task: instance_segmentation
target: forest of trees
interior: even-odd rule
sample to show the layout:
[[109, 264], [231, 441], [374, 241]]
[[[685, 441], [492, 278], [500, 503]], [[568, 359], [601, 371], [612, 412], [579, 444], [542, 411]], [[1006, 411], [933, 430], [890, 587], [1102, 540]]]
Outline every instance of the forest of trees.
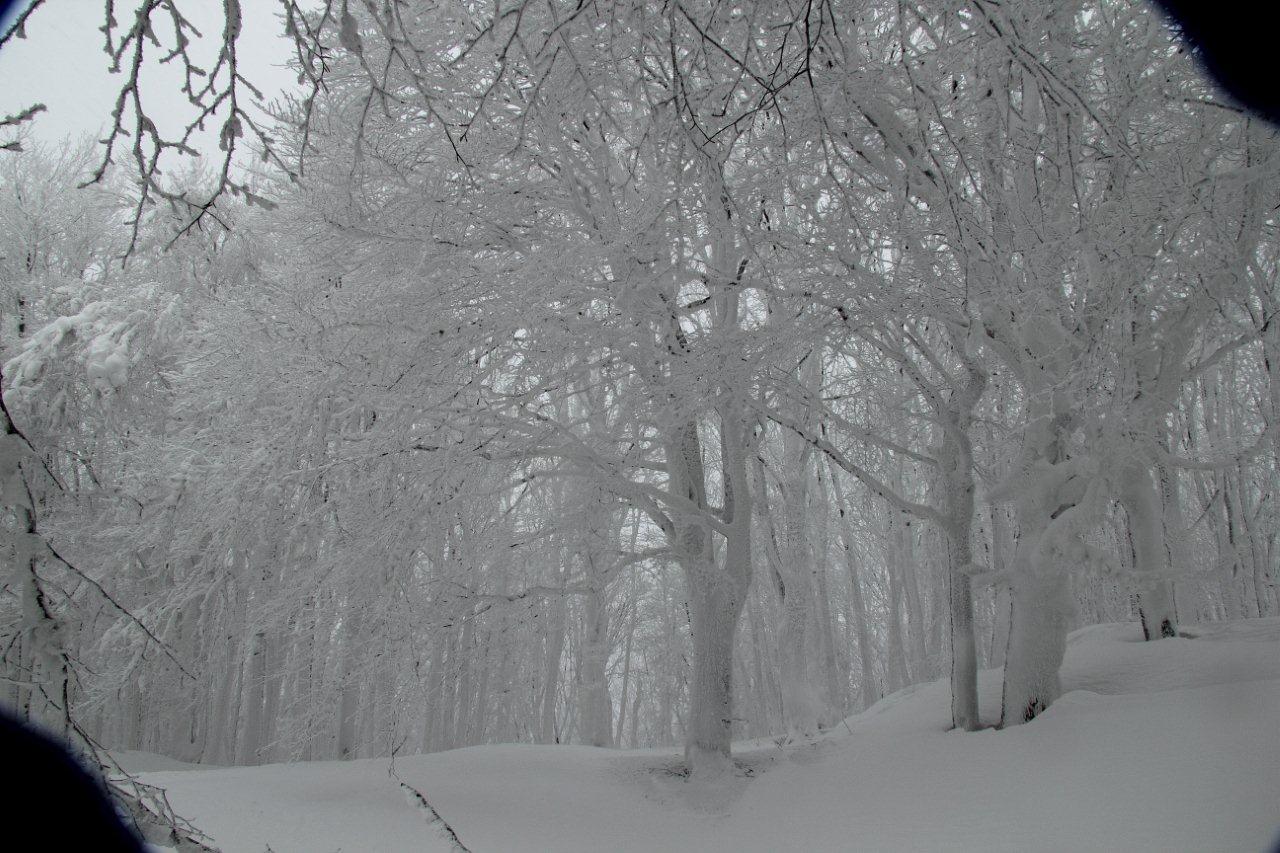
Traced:
[[[226, 0], [222, 47], [190, 94], [221, 141], [222, 167], [196, 172], [146, 116], [132, 50], [165, 53], [184, 39], [179, 0], [145, 4], [106, 29], [127, 78], [114, 114], [114, 146], [0, 152], [4, 555], [0, 608], [0, 702], [87, 742], [217, 764], [386, 756], [506, 740], [622, 747], [681, 745], [694, 775], [722, 772], [734, 738], [807, 736], [907, 685], [950, 677], [956, 727], [1022, 725], [1055, 701], [1068, 631], [1085, 624], [1136, 619], [1153, 642], [1197, 621], [1280, 615], [1280, 338], [1279, 150], [1275, 131], [1215, 92], [1166, 20], [1135, 0], [598, 0], [283, 3], [301, 90], [258, 114], [235, 64], [240, 5]], [[1004, 669], [1000, 718], [979, 718], [976, 683], [979, 667]]]

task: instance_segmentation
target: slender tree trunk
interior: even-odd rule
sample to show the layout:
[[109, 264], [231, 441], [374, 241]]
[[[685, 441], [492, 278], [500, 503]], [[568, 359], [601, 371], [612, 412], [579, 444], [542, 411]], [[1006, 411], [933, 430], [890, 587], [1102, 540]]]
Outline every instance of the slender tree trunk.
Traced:
[[920, 569], [915, 539], [918, 526], [910, 518], [904, 516], [899, 527], [900, 545], [900, 563], [907, 614], [907, 628], [909, 679], [910, 683], [917, 683], [929, 679], [930, 668], [926, 642], [928, 628], [925, 618], [919, 578]]
[[968, 531], [948, 530], [945, 535], [948, 563], [947, 582], [951, 629], [951, 648], [952, 656], [951, 681], [953, 726], [968, 731], [974, 731], [980, 726], [977, 689], [977, 655], [973, 621], [973, 607], [970, 577], [964, 570], [971, 562]]
[[252, 633], [249, 639], [249, 654], [245, 666], [246, 670], [243, 706], [243, 723], [236, 764], [250, 765], [259, 763], [263, 731], [264, 691], [266, 676], [267, 655], [264, 631], [259, 630]]
[[612, 702], [609, 696], [606, 671], [608, 652], [608, 613], [602, 589], [596, 589], [585, 596], [584, 611], [584, 633], [580, 667], [581, 676], [579, 720], [579, 731], [583, 743], [600, 747], [611, 747]]
[[902, 589], [900, 572], [901, 562], [899, 555], [900, 538], [895, 526], [891, 526], [891, 537], [886, 549], [888, 555], [887, 566], [889, 585], [888, 661], [886, 670], [887, 691], [892, 693], [906, 686], [910, 681], [907, 669], [902, 623]]
[[490, 642], [491, 631], [486, 628], [476, 644], [476, 648], [483, 650], [475, 657], [479, 657], [478, 675], [474, 699], [472, 703], [472, 710], [468, 716], [468, 724], [466, 732], [466, 745], [474, 745], [484, 742], [491, 709], [489, 705], [489, 689], [492, 672], [492, 646]]
[[456, 746], [465, 746], [469, 744], [468, 735], [470, 730], [475, 674], [475, 619], [469, 619], [464, 623], [459, 644], [457, 689], [454, 703], [455, 713], [451, 743]]
[[450, 629], [444, 640], [443, 666], [433, 678], [438, 694], [438, 712], [432, 721], [435, 732], [433, 739], [436, 750], [447, 750], [457, 745], [453, 738], [457, 687], [461, 653], [458, 646], [457, 631]]
[[861, 709], [869, 708], [879, 698], [874, 671], [873, 651], [868, 628], [868, 619], [854, 546], [853, 532], [845, 515], [846, 506], [838, 474], [832, 464], [831, 469], [831, 480], [841, 521], [839, 532], [845, 557], [850, 586], [850, 605], [860, 667], [860, 677], [859, 692]]
[[556, 742], [555, 710], [561, 663], [565, 638], [566, 612], [566, 604], [563, 596], [558, 596], [551, 601], [545, 641], [546, 647], [541, 699], [539, 742], [549, 744]]
[[[996, 589], [989, 656], [989, 666], [1000, 668], [1004, 667], [1011, 623], [1012, 603], [1008, 584], [1001, 581]], [[998, 578], [1004, 578], [1006, 569], [1006, 553], [1005, 546], [1007, 539], [1005, 532], [1006, 521], [1003, 508], [992, 506], [991, 511], [991, 569]]]
[[443, 675], [445, 642], [443, 638], [437, 635], [433, 639], [433, 645], [426, 682], [425, 715], [423, 722], [423, 730], [422, 751], [431, 752], [442, 748], [439, 741], [440, 733], [440, 718], [442, 711]]
[[816, 547], [810, 548], [810, 567], [816, 599], [816, 617], [822, 675], [823, 693], [821, 698], [822, 714], [819, 720], [820, 726], [830, 727], [840, 720], [848, 706], [846, 689], [842, 685], [847, 684], [837, 656], [827, 571], [827, 558], [830, 548], [830, 527], [829, 498], [822, 473], [818, 467], [815, 478], [819, 523], [815, 538]]
[[[631, 683], [632, 655], [633, 644], [639, 606], [636, 596], [636, 580], [638, 574], [632, 573], [631, 606], [626, 637], [624, 643], [623, 668], [619, 706], [619, 711], [613, 741], [618, 747], [622, 747], [624, 743], [623, 738], [628, 710], [628, 706]], [[631, 747], [635, 746], [633, 741]]]

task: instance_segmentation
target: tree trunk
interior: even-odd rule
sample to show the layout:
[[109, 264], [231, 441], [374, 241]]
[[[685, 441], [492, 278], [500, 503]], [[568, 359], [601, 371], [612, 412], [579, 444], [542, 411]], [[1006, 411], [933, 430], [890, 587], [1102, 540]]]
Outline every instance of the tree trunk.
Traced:
[[944, 533], [948, 562], [947, 584], [951, 630], [951, 681], [953, 726], [968, 731], [974, 731], [980, 726], [977, 689], [977, 656], [973, 622], [973, 609], [970, 577], [966, 570], [971, 561], [968, 530], [949, 529]]
[[1177, 636], [1177, 622], [1172, 593], [1172, 583], [1166, 572], [1167, 561], [1160, 496], [1150, 471], [1137, 465], [1124, 470], [1121, 476], [1120, 496], [1128, 518], [1128, 534], [1135, 571], [1141, 583], [1138, 594], [1140, 615], [1145, 639], [1152, 640]]
[[539, 743], [550, 744], [556, 742], [555, 712], [557, 688], [558, 684], [565, 637], [566, 605], [563, 596], [556, 596], [549, 604], [549, 618], [546, 630], [545, 645], [546, 645], [539, 726]]
[[264, 632], [259, 630], [252, 633], [249, 640], [249, 656], [245, 665], [247, 672], [245, 679], [242, 735], [237, 756], [237, 764], [250, 765], [259, 763], [262, 744], [264, 709], [264, 689], [266, 677], [267, 654]]
[[[998, 586], [995, 595], [991, 639], [988, 658], [990, 667], [1003, 668], [1010, 632], [1012, 604], [1008, 584], [1002, 581]], [[1006, 569], [1005, 530], [1006, 519], [1002, 508], [992, 506], [991, 511], [991, 547], [990, 562], [993, 573], [999, 578], [1004, 578]]]
[[1002, 707], [1002, 726], [1021, 724], [1039, 715], [1061, 694], [1059, 674], [1066, 646], [1068, 582], [1064, 572], [1051, 569], [1030, 571], [1017, 576], [1012, 589], [1012, 613], [1005, 668]]
[[[707, 523], [697, 516], [686, 517], [673, 531], [687, 584], [694, 657], [684, 758], [692, 776], [700, 778], [716, 776], [731, 770], [730, 750], [733, 715], [733, 665], [734, 639], [739, 617], [744, 607], [752, 573], [751, 546], [752, 496], [747, 476], [744, 426], [737, 408], [729, 404], [721, 413], [721, 454], [724, 497], [725, 537], [722, 566], [717, 566]], [[667, 454], [671, 462], [671, 486], [697, 506], [708, 507], [697, 424], [688, 424], [679, 431], [679, 447]]]
[[358, 722], [361, 694], [361, 656], [359, 647], [363, 633], [363, 619], [357, 605], [349, 601], [343, 623], [341, 654], [338, 676], [339, 699], [338, 704], [337, 736], [335, 743], [336, 757], [343, 760], [358, 757]]
[[[621, 748], [624, 743], [623, 738], [628, 708], [631, 678], [633, 641], [636, 627], [639, 604], [636, 593], [638, 573], [632, 573], [631, 610], [624, 647], [623, 668], [618, 717], [614, 737], [614, 744]], [[632, 742], [632, 748], [636, 745]]]
[[974, 505], [974, 487], [968, 439], [962, 435], [946, 439], [938, 459], [944, 483], [944, 522], [941, 526], [946, 554], [946, 579], [949, 609], [951, 652], [951, 681], [953, 726], [966, 731], [974, 731], [980, 726], [977, 687], [977, 654], [973, 620], [972, 586], [969, 571], [972, 560], [970, 536]]
[[579, 701], [580, 738], [583, 743], [599, 747], [611, 747], [612, 705], [608, 690], [606, 667], [608, 654], [608, 613], [602, 589], [595, 589], [585, 597], [585, 628], [580, 666], [581, 678]]
[[897, 534], [896, 526], [891, 526], [891, 537], [886, 549], [887, 558], [886, 567], [889, 578], [889, 587], [888, 662], [886, 669], [887, 692], [892, 693], [906, 686], [910, 681], [907, 669], [902, 624], [902, 594], [900, 574], [901, 562], [898, 557], [900, 540]]
[[1061, 694], [1059, 672], [1065, 653], [1065, 641], [1071, 607], [1068, 579], [1064, 568], [1047, 560], [1045, 539], [1050, 520], [1050, 508], [1061, 505], [1055, 485], [1045, 483], [1046, 475], [1032, 484], [1017, 503], [1019, 538], [1015, 553], [1013, 577], [1011, 584], [1011, 621], [1005, 661], [1001, 726], [1017, 725], [1029, 721], [1042, 712]]
[[693, 671], [690, 686], [690, 710], [684, 757], [692, 773], [697, 776], [714, 775], [730, 770], [731, 725], [733, 720], [732, 671], [734, 639], [737, 623], [745, 598], [730, 579], [725, 577], [713, 566], [689, 570], [690, 616], [693, 645]]
[[850, 605], [860, 667], [860, 677], [859, 692], [861, 709], [869, 708], [879, 697], [875, 679], [873, 653], [868, 627], [868, 620], [854, 547], [854, 536], [846, 516], [845, 502], [837, 472], [832, 464], [831, 469], [831, 480], [841, 521], [839, 533], [845, 556], [850, 586]]

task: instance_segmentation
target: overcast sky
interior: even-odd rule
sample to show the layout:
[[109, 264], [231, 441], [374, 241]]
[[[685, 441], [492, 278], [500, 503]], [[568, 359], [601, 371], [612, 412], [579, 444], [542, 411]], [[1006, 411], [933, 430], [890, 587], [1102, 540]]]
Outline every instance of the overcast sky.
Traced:
[[[33, 130], [37, 140], [53, 144], [87, 135], [100, 136], [110, 122], [110, 115], [122, 78], [108, 73], [109, 59], [103, 47], [103, 0], [51, 0], [35, 12], [26, 26], [27, 39], [12, 41], [0, 51], [0, 116], [13, 114], [35, 103], [44, 103], [49, 110], [37, 117]], [[290, 48], [275, 13], [279, 5], [273, 0], [250, 0], [244, 3], [244, 29], [238, 45], [243, 72], [270, 97], [295, 84], [294, 76], [283, 66]], [[144, 99], [155, 106], [154, 117], [162, 132], [175, 133], [192, 111], [178, 90], [178, 76], [166, 68], [149, 68], [145, 76]], [[197, 25], [210, 45], [222, 34], [222, 0], [185, 0], [180, 7]], [[117, 17], [124, 23], [134, 3], [118, 4]], [[21, 0], [5, 15], [5, 28], [26, 2]], [[205, 147], [212, 149], [212, 130]]]

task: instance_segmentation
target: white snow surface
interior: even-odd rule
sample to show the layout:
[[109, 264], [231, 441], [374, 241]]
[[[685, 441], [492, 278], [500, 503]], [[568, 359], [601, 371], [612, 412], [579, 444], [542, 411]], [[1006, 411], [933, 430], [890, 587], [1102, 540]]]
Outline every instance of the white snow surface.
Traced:
[[[1096, 625], [1072, 633], [1062, 674], [1065, 696], [1032, 723], [1004, 731], [948, 732], [949, 696], [946, 682], [917, 686], [892, 695], [816, 740], [780, 746], [766, 740], [735, 745], [739, 773], [713, 783], [693, 783], [672, 772], [681, 762], [675, 750], [616, 751], [576, 746], [489, 745], [396, 760], [396, 774], [427, 797], [471, 851], [869, 851], [1266, 851], [1280, 838], [1280, 618], [1188, 627], [1187, 636], [1144, 644], [1137, 624]], [[144, 780], [166, 788], [175, 808], [207, 832], [226, 853], [310, 853], [450, 850], [448, 842], [389, 776], [387, 759], [144, 773]], [[1000, 704], [1000, 672], [986, 670], [979, 678], [983, 720], [994, 723]]]

